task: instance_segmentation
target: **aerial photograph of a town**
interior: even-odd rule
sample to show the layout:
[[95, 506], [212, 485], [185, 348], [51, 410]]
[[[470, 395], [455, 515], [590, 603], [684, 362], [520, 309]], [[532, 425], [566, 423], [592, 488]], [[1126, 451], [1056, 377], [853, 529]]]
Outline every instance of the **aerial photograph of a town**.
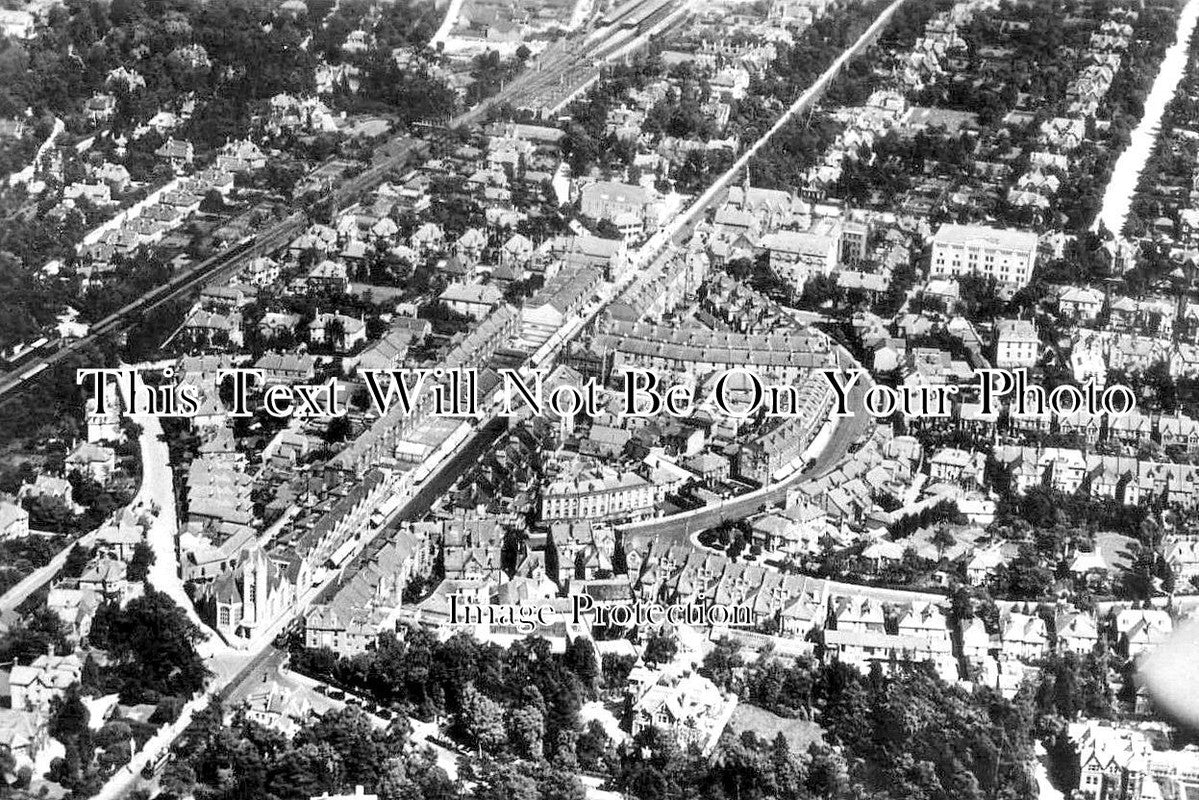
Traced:
[[1199, 800], [1199, 0], [0, 0], [0, 800]]

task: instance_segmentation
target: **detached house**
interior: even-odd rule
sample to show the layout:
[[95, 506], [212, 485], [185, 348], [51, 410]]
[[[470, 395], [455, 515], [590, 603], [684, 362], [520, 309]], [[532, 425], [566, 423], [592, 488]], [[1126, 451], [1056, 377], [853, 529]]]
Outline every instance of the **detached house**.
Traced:
[[634, 736], [649, 728], [658, 728], [673, 736], [683, 748], [695, 746], [704, 754], [710, 753], [735, 709], [737, 696], [723, 694], [710, 680], [694, 673], [689, 673], [676, 679], [658, 673], [656, 683], [649, 686], [633, 703], [633, 717], [632, 728]]
[[190, 141], [181, 141], [169, 138], [154, 154], [158, 157], [167, 161], [177, 173], [185, 168], [193, 163], [194, 153], [194, 147]]
[[82, 661], [77, 655], [59, 656], [47, 654], [36, 657], [29, 665], [15, 665], [8, 676], [11, 709], [23, 711], [46, 711], [54, 698], [62, 696], [71, 685], [79, 681], [82, 671]]
[[100, 483], [104, 483], [112, 474], [116, 467], [116, 455], [113, 449], [102, 445], [83, 442], [76, 447], [66, 458], [66, 468], [68, 472], [80, 472]]
[[347, 352], [366, 341], [366, 326], [364, 320], [337, 313], [318, 313], [308, 327], [308, 338], [312, 344], [327, 344], [337, 352]]
[[106, 121], [112, 117], [116, 109], [116, 100], [113, 95], [97, 93], [84, 103], [84, 114], [92, 123], [100, 123]]

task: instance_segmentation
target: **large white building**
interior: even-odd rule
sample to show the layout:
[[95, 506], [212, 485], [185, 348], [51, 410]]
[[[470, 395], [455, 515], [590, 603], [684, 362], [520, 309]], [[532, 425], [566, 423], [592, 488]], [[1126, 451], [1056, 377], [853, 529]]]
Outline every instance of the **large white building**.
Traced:
[[995, 277], [1000, 283], [1024, 286], [1031, 280], [1035, 264], [1039, 239], [1036, 233], [1012, 229], [999, 229], [973, 225], [943, 224], [932, 239], [931, 274], [957, 276], [967, 274], [976, 274]]
[[835, 271], [838, 262], [842, 232], [841, 221], [835, 220], [825, 220], [806, 231], [783, 230], [763, 237], [761, 245], [769, 254], [771, 268], [793, 285], [798, 292], [802, 292], [808, 280], [815, 274], [830, 275]]
[[655, 485], [633, 472], [619, 472], [604, 468], [557, 480], [546, 485], [542, 500], [542, 515], [545, 520], [643, 518], [652, 514], [659, 497]]
[[1036, 366], [1040, 350], [1039, 335], [1035, 325], [1031, 320], [1014, 319], [1007, 319], [996, 322], [996, 366], [1003, 368], [1026, 368]]

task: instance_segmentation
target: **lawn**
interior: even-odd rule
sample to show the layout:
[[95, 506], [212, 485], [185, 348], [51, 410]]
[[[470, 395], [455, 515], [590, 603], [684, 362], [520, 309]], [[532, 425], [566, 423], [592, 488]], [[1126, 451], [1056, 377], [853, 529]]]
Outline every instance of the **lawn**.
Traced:
[[803, 719], [782, 717], [759, 707], [743, 703], [738, 705], [728, 725], [728, 731], [738, 738], [744, 731], [753, 731], [761, 740], [773, 741], [780, 732], [786, 737], [791, 753], [805, 753], [811, 744], [823, 738], [823, 730], [818, 724]]

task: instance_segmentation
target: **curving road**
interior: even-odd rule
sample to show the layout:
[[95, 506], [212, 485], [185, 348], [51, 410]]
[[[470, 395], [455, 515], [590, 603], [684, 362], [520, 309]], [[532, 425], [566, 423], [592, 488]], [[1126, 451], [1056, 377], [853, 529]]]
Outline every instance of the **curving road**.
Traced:
[[[810, 465], [776, 483], [717, 505], [666, 517], [618, 526], [626, 542], [626, 547], [641, 547], [655, 541], [669, 543], [687, 543], [691, 533], [717, 526], [722, 522], [743, 519], [769, 506], [784, 503], [788, 492], [806, 481], [822, 477], [836, 469], [848, 454], [851, 446], [866, 434], [873, 421], [868, 415], [859, 414], [835, 420], [833, 431], [828, 441]], [[861, 407], [864, 394], [872, 383], [860, 380], [850, 391], [851, 407]], [[842, 351], [842, 367], [849, 368], [848, 354]]]

